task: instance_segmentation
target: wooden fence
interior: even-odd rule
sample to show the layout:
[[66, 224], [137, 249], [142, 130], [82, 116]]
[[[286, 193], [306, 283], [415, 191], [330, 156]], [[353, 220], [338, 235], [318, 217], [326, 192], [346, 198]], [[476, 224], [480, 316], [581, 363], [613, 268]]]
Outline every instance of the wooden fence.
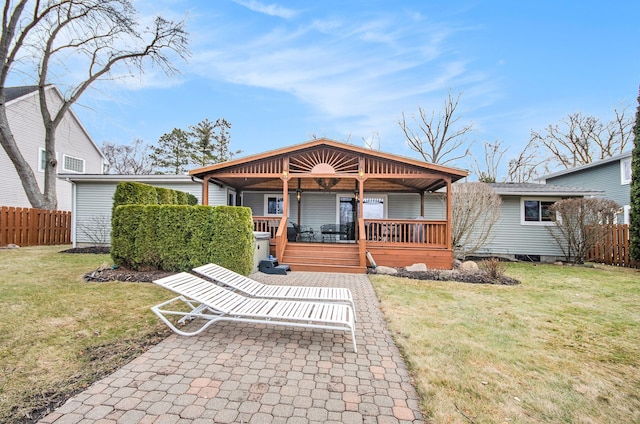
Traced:
[[592, 248], [587, 256], [587, 260], [595, 262], [618, 266], [634, 268], [640, 267], [640, 262], [630, 260], [630, 236], [629, 225], [625, 224], [618, 224], [616, 225], [606, 225], [600, 228], [601, 231], [604, 230], [604, 242], [597, 245]]
[[22, 247], [26, 246], [45, 245], [58, 245], [71, 243], [71, 212], [67, 211], [55, 211], [27, 208], [6, 207], [4, 206], [0, 208], [0, 246], [5, 246], [9, 244], [15, 244]]

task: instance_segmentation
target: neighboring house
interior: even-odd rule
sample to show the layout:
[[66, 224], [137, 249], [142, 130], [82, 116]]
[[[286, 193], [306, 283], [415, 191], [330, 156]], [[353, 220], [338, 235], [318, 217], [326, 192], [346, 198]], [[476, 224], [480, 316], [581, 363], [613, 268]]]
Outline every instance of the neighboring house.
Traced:
[[603, 197], [615, 201], [621, 206], [622, 210], [618, 217], [618, 223], [629, 224], [630, 196], [630, 187], [632, 171], [632, 152], [625, 153], [574, 168], [553, 173], [542, 177], [540, 181], [544, 183], [587, 188], [604, 191]]
[[[41, 190], [44, 186], [44, 165], [45, 131], [41, 116], [37, 86], [24, 86], [5, 88], [7, 118], [16, 142], [20, 151], [34, 172]], [[103, 172], [104, 156], [72, 110], [68, 111], [56, 130], [56, 153], [58, 164], [58, 173], [99, 174]], [[0, 206], [31, 207], [14, 166], [4, 150], [0, 148], [0, 167], [3, 171], [3, 177], [0, 181]], [[58, 179], [56, 188], [59, 210], [72, 210], [71, 185], [67, 181]], [[46, 88], [47, 98], [54, 110], [64, 99], [57, 88], [53, 85]]]
[[[271, 232], [272, 253], [282, 262], [290, 265], [292, 270], [350, 272], [365, 272], [368, 252], [378, 265], [404, 266], [420, 262], [432, 268], [452, 268], [450, 187], [452, 183], [467, 176], [466, 171], [325, 139], [317, 139], [305, 143], [193, 170], [189, 173], [203, 181], [202, 190], [205, 198], [213, 183], [232, 188], [240, 196], [241, 204], [252, 209], [255, 230]], [[446, 188], [445, 194], [435, 192]]]
[[493, 228], [493, 234], [481, 250], [475, 253], [474, 256], [493, 256], [516, 259], [547, 262], [564, 259], [562, 251], [549, 231], [555, 224], [554, 219], [549, 212], [549, 207], [559, 200], [567, 198], [584, 197], [601, 197], [605, 193], [599, 190], [547, 184], [525, 183], [491, 183], [489, 184], [502, 198], [501, 216]]
[[[137, 182], [181, 191], [192, 194], [201, 202], [201, 183], [193, 181], [192, 177], [185, 175], [121, 175], [105, 174], [101, 175], [61, 174], [57, 177], [72, 186], [72, 242], [74, 247], [80, 247], [90, 245], [110, 245], [111, 213], [113, 205], [113, 198], [118, 182]], [[215, 186], [208, 193], [208, 205], [218, 205], [235, 204], [235, 193], [225, 187]]]

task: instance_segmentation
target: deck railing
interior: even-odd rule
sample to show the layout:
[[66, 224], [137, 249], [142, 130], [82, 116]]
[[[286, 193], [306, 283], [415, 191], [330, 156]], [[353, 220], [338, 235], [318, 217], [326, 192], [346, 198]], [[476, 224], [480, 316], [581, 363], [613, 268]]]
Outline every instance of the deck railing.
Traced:
[[[403, 246], [412, 247], [447, 248], [447, 235], [448, 227], [446, 221], [430, 220], [422, 220], [372, 219], [359, 220], [358, 231], [358, 243], [365, 245], [369, 244], [376, 245], [391, 245], [399, 247]], [[270, 238], [273, 245], [277, 245], [277, 239], [280, 238], [280, 255], [286, 244], [287, 235], [286, 230], [287, 220], [280, 217], [253, 216], [254, 231], [266, 232], [270, 233]], [[277, 230], [282, 227], [281, 231]]]
[[415, 245], [442, 248], [447, 248], [447, 221], [415, 220], [379, 219], [365, 219], [364, 226], [367, 243], [376, 243], [398, 245]]
[[257, 216], [253, 216], [254, 227], [254, 231], [261, 232], [266, 232], [270, 233], [270, 239], [275, 239], [277, 231], [281, 221], [281, 217], [273, 217]]

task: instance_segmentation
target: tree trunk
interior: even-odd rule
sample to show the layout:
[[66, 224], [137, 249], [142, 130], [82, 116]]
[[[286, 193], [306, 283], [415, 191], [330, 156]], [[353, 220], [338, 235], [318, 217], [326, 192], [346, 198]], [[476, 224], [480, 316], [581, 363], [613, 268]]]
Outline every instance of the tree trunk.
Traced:
[[[50, 204], [45, 197], [40, 191], [37, 180], [32, 169], [22, 155], [16, 143], [8, 123], [5, 108], [0, 108], [0, 141], [7, 155], [12, 162], [20, 179], [26, 195], [32, 207], [36, 208], [45, 209], [55, 209], [55, 204], [52, 208]], [[55, 186], [54, 188], [54, 196], [55, 194]], [[53, 157], [55, 158], [55, 152]]]

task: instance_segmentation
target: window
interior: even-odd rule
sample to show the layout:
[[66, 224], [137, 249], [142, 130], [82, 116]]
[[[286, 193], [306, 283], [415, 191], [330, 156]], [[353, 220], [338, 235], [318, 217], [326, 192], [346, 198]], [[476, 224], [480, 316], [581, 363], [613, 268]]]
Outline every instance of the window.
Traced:
[[363, 218], [368, 219], [383, 219], [385, 216], [385, 200], [383, 197], [379, 198], [370, 198], [368, 197], [363, 199]]
[[264, 195], [264, 211], [266, 216], [276, 215], [278, 216], [282, 216], [284, 212], [284, 198], [280, 195]]
[[46, 167], [45, 150], [44, 148], [39, 148], [38, 163], [39, 168], [37, 169], [41, 172], [44, 172]]
[[[45, 152], [46, 152], [45, 148], [39, 148], [38, 153], [38, 171], [40, 172], [44, 172], [46, 167], [46, 163]], [[56, 160], [58, 160], [58, 154], [56, 151]]]
[[621, 160], [620, 165], [621, 163], [621, 184], [629, 184], [631, 183], [632, 171], [632, 162], [631, 157], [627, 159]]
[[522, 224], [548, 224], [553, 222], [556, 218], [549, 212], [549, 207], [553, 205], [556, 201], [547, 201], [528, 199], [522, 201]]
[[66, 155], [63, 155], [63, 171], [80, 173], [84, 173], [84, 169], [85, 161], [82, 159]]

